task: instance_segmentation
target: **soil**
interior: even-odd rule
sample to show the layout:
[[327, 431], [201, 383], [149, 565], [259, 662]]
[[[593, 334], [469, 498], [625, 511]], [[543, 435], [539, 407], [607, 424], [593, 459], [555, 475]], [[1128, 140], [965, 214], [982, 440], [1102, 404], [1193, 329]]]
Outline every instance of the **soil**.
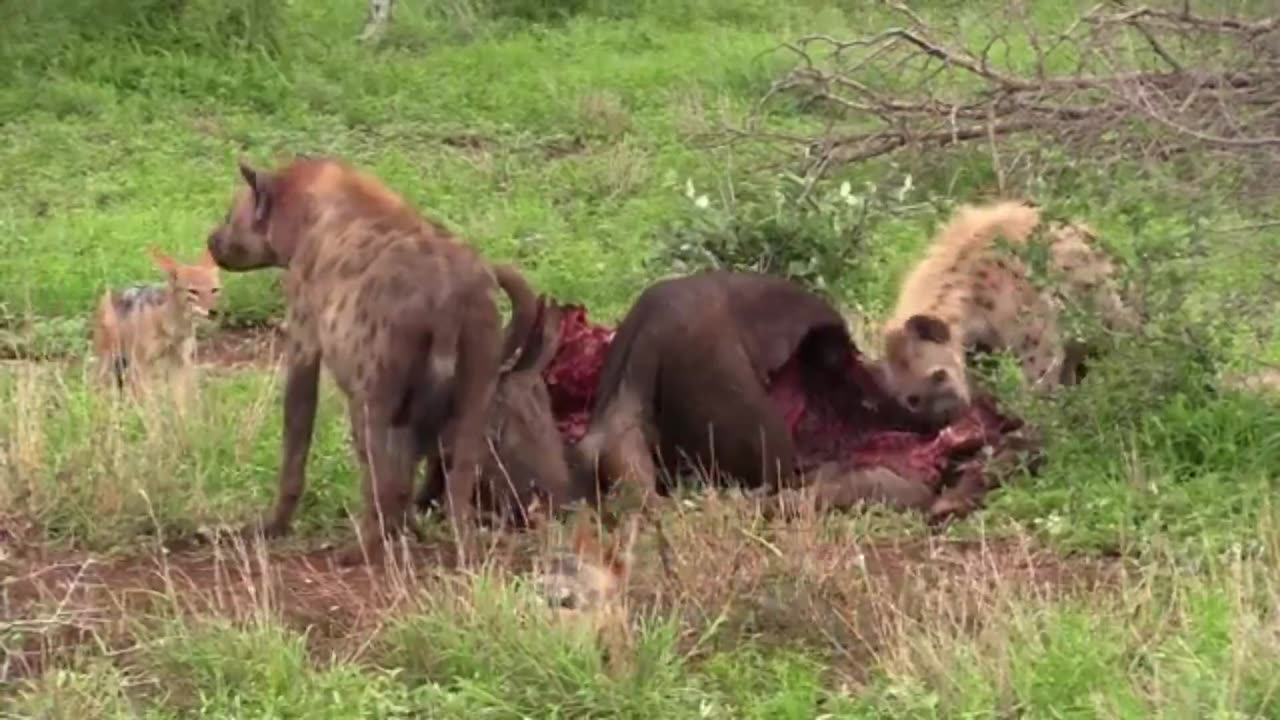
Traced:
[[266, 368], [277, 364], [283, 356], [284, 333], [275, 327], [255, 327], [251, 328], [224, 329], [212, 334], [203, 340], [198, 347], [197, 362], [221, 368]]
[[[359, 657], [396, 608], [416, 603], [438, 573], [456, 567], [449, 543], [428, 544], [408, 543], [391, 563], [366, 567], [339, 567], [335, 560], [342, 547], [299, 548], [285, 540], [257, 546], [202, 545], [179, 550], [154, 549], [113, 558], [82, 552], [61, 551], [44, 544], [23, 542], [15, 520], [0, 521], [0, 625], [11, 632], [4, 642], [8, 663], [0, 668], [0, 682], [32, 677], [84, 645], [124, 653], [138, 642], [136, 622], [144, 618], [178, 614], [241, 620], [260, 615], [265, 607], [285, 625], [306, 634], [309, 649], [317, 661]], [[1092, 592], [1113, 582], [1121, 568], [1115, 559], [1070, 559], [1013, 542], [963, 542], [915, 540], [861, 545], [857, 548], [867, 579], [878, 586], [876, 598], [860, 598], [849, 612], [862, 624], [873, 622], [869, 614], [884, 612], [886, 598], [899, 613], [919, 590], [922, 579], [934, 587], [950, 578], [968, 586], [1047, 588], [1072, 592]], [[537, 551], [527, 541], [506, 536], [490, 553], [506, 571], [522, 572]], [[848, 564], [849, 546], [821, 543], [806, 553], [803, 563]], [[640, 604], [663, 593], [653, 592], [661, 572], [638, 573], [632, 595]]]
[[[334, 653], [357, 657], [397, 605], [413, 602], [430, 578], [454, 561], [448, 544], [409, 544], [407, 568], [367, 567], [339, 568], [334, 560], [341, 547], [300, 548], [293, 542], [278, 542], [248, 550], [199, 544], [185, 548], [151, 549], [113, 558], [56, 549], [37, 539], [42, 535], [16, 518], [0, 516], [0, 630], [0, 644], [8, 658], [0, 667], [0, 683], [35, 674], [84, 643], [123, 650], [137, 643], [130, 626], [135, 620], [161, 612], [213, 614], [242, 620], [268, 607], [287, 625], [306, 632], [311, 649], [321, 659]], [[920, 567], [942, 575], [968, 579], [989, 573], [994, 581], [1094, 587], [1111, 571], [1095, 562], [1073, 561], [1012, 546], [922, 542], [862, 546], [867, 572], [909, 596], [918, 583]], [[197, 361], [216, 370], [268, 368], [280, 363], [283, 335], [276, 327], [223, 330], [202, 340]], [[602, 354], [613, 333], [586, 323], [580, 330], [593, 358]], [[805, 564], [821, 555], [847, 556], [847, 546], [804, 548]], [[511, 564], [529, 539], [499, 538]], [[560, 379], [583, 373], [562, 364], [558, 370]], [[563, 398], [578, 406], [590, 398]]]

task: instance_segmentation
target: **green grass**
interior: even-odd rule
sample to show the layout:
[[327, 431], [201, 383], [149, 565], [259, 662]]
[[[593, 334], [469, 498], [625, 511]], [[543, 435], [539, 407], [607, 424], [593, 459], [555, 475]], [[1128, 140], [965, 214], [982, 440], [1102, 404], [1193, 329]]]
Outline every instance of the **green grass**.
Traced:
[[[921, 542], [929, 533], [917, 520], [882, 514], [829, 519], [798, 534], [712, 509], [675, 523], [693, 568], [673, 589], [642, 602], [635, 667], [611, 678], [590, 646], [543, 626], [509, 578], [438, 579], [377, 628], [334, 640], [343, 652], [328, 654], [261, 600], [247, 619], [160, 609], [128, 617], [128, 628], [0, 692], [0, 711], [19, 717], [976, 717], [1278, 717], [1275, 622], [1280, 413], [1274, 400], [1217, 389], [1219, 372], [1280, 360], [1274, 274], [1277, 227], [1219, 233], [1257, 220], [1226, 183], [1173, 192], [1217, 160], [1201, 158], [1156, 169], [1123, 163], [1102, 169], [1042, 147], [1041, 163], [1015, 182], [1054, 212], [1084, 218], [1144, 284], [1153, 326], [1097, 362], [1085, 386], [1045, 402], [1024, 396], [1005, 373], [996, 379], [1005, 400], [1047, 434], [1050, 464], [993, 495], [986, 511], [945, 532], [957, 538], [1036, 540], [1064, 563], [1116, 554], [1140, 569], [1087, 596], [1023, 588], [1016, 563], [953, 577], [891, 581], [849, 563], [864, 542]], [[991, 192], [995, 179], [986, 149], [900, 156], [840, 171], [814, 188], [805, 210], [771, 147], [708, 143], [722, 125], [738, 126], [791, 60], [776, 44], [815, 30], [846, 38], [898, 22], [885, 9], [854, 4], [581, 0], [565, 17], [519, 0], [401, 2], [390, 33], [376, 48], [355, 44], [365, 4], [190, 0], [179, 22], [159, 2], [0, 3], [0, 156], [0, 342], [28, 354], [84, 354], [87, 316], [104, 287], [162, 278], [144, 251], [149, 244], [194, 259], [238, 183], [237, 157], [267, 163], [294, 151], [336, 153], [366, 167], [494, 258], [517, 262], [536, 286], [614, 322], [653, 278], [706, 263], [707, 253], [793, 275], [873, 319], [888, 309], [899, 277], [954, 204]], [[77, 366], [46, 365], [0, 370], [0, 511], [33, 524], [38, 542], [98, 554], [125, 552], [208, 525], [239, 522], [266, 507], [275, 489], [281, 427], [278, 377], [253, 370], [204, 376], [193, 414], [113, 404], [85, 382]], [[297, 529], [302, 545], [345, 536], [360, 501], [341, 400], [326, 381]], [[279, 318], [282, 300], [275, 274], [224, 275], [227, 326]], [[997, 4], [934, 1], [913, 9], [981, 43]], [[0, 650], [43, 633], [43, 602], [14, 617], [0, 600]], [[764, 113], [771, 130], [810, 133], [827, 118], [784, 99]], [[1036, 3], [1034, 21], [1044, 29], [1069, 23], [1071, 6]], [[1001, 61], [1028, 67], [1029, 44], [1015, 38]], [[907, 587], [909, 611], [890, 596]]]

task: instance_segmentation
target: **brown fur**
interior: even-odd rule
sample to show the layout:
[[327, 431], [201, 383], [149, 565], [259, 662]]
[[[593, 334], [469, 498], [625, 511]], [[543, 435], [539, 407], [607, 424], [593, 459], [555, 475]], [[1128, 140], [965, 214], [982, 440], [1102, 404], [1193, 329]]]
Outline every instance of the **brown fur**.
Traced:
[[638, 531], [640, 515], [631, 515], [607, 549], [597, 539], [596, 525], [589, 521], [590, 513], [583, 513], [576, 523], [571, 554], [561, 553], [546, 563], [535, 579], [541, 593], [558, 621], [577, 624], [594, 633], [606, 655], [611, 670], [616, 671], [622, 667], [630, 654], [632, 638], [626, 610], [626, 590], [633, 564], [632, 552]]
[[[272, 172], [239, 165], [244, 181], [224, 221], [211, 232], [207, 245], [220, 266], [229, 272], [282, 267], [288, 311], [287, 376], [284, 403], [283, 457], [277, 501], [260, 526], [268, 538], [285, 534], [305, 485], [305, 470], [316, 410], [319, 373], [322, 363], [347, 398], [353, 445], [362, 465], [365, 512], [361, 527], [362, 546], [343, 554], [345, 564], [382, 552], [384, 536], [417, 529], [411, 518], [412, 487], [418, 464], [448, 425], [453, 458], [448, 475], [450, 515], [458, 532], [466, 537], [472, 512], [471, 500], [482, 455], [484, 421], [502, 361], [528, 332], [533, 294], [514, 267], [489, 265], [475, 250], [427, 218], [375, 178], [333, 158], [299, 158]], [[492, 292], [500, 285], [513, 300], [513, 320], [504, 350], [498, 309]]]
[[[489, 412], [486, 432], [487, 444], [477, 499], [479, 506], [519, 525], [527, 525], [531, 511], [539, 504], [552, 514], [573, 499], [564, 443], [557, 429], [543, 372], [559, 349], [559, 330], [564, 310], [558, 305], [539, 298], [541, 316], [520, 350], [519, 360], [501, 374]], [[441, 499], [444, 491], [441, 473], [444, 463], [440, 453], [431, 453], [431, 472], [417, 499], [418, 506], [424, 509]]]
[[958, 209], [902, 283], [896, 307], [881, 331], [885, 382], [902, 404], [933, 424], [944, 425], [967, 407], [971, 398], [965, 358], [968, 352], [1010, 350], [1016, 353], [1027, 381], [1040, 390], [1075, 381], [1086, 348], [1076, 341], [1064, 342], [1058, 323], [1059, 294], [1095, 301], [1109, 327], [1135, 329], [1137, 318], [1125, 305], [1111, 280], [1113, 268], [1109, 259], [1089, 243], [1095, 236], [1086, 225], [1048, 223], [1047, 232], [1051, 270], [1065, 279], [1053, 292], [1041, 292], [1031, 283], [1026, 266], [1013, 256], [999, 253], [994, 243], [999, 236], [1016, 246], [1025, 245], [1042, 222], [1040, 208], [1028, 203], [1003, 201], [982, 205], [966, 205]]
[[1236, 372], [1225, 374], [1222, 379], [1222, 385], [1226, 388], [1241, 392], [1246, 392], [1271, 397], [1280, 396], [1280, 368], [1272, 367], [1249, 373]]
[[142, 379], [160, 362], [185, 374], [191, 371], [196, 346], [196, 320], [215, 314], [221, 288], [219, 270], [207, 250], [196, 264], [181, 264], [153, 246], [150, 251], [155, 263], [167, 275], [167, 285], [162, 294], [146, 288], [104, 292], [94, 314], [92, 324], [93, 347], [97, 363], [97, 377], [104, 382], [113, 381], [119, 388], [127, 387], [135, 393], [141, 388]]
[[805, 356], [810, 380], [834, 388], [844, 377], [831, 369], [843, 368], [852, 349], [842, 317], [826, 300], [787, 280], [762, 274], [716, 271], [660, 281], [644, 291], [623, 320], [607, 353], [586, 434], [575, 448], [571, 463], [589, 486], [594, 481], [604, 491], [620, 479], [650, 500], [658, 479], [654, 452], [669, 474], [683, 458], [712, 475], [722, 474], [752, 487], [780, 488], [794, 480], [796, 452], [788, 427], [766, 393], [768, 376], [798, 352]]
[[851, 467], [839, 462], [824, 462], [806, 473], [806, 487], [801, 490], [787, 490], [763, 501], [760, 507], [765, 518], [791, 518], [807, 510], [812, 512], [847, 511], [874, 506], [920, 513], [931, 524], [966, 515], [981, 507], [987, 494], [1003, 479], [1021, 471], [1037, 472], [1044, 461], [1043, 443], [1039, 433], [1024, 425], [1004, 435], [1002, 448], [993, 454], [983, 453], [963, 461], [958, 467], [956, 480], [939, 487], [905, 477], [884, 466]]

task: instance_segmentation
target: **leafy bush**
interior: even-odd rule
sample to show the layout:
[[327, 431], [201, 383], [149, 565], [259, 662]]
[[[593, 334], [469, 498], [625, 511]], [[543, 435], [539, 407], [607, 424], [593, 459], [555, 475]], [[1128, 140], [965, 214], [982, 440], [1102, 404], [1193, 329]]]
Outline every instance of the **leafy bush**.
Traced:
[[885, 218], [901, 213], [913, 186], [911, 175], [906, 175], [899, 186], [885, 189], [868, 180], [859, 194], [848, 180], [835, 187], [824, 184], [812, 187], [796, 175], [780, 174], [772, 184], [729, 186], [717, 202], [697, 190], [691, 180], [686, 182], [684, 193], [689, 202], [690, 213], [662, 229], [660, 250], [649, 260], [658, 270], [683, 273], [712, 268], [750, 270], [784, 276], [816, 288], [825, 290], [862, 279], [869, 266], [859, 261], [868, 254], [870, 231]]

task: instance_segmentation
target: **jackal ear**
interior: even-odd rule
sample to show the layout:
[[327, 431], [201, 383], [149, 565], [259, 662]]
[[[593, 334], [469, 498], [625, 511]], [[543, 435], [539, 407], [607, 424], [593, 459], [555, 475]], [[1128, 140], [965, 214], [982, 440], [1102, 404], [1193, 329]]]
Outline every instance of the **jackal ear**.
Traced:
[[949, 326], [940, 318], [933, 315], [918, 314], [910, 317], [905, 324], [905, 329], [915, 337], [923, 341], [944, 344], [950, 341], [951, 334]]
[[199, 264], [207, 268], [218, 269], [218, 266], [212, 254], [206, 246], [201, 255], [199, 260]]
[[238, 163], [240, 173], [252, 191], [254, 200], [254, 209], [253, 220], [255, 225], [261, 225], [266, 222], [271, 210], [274, 199], [274, 178], [271, 173], [255, 169], [242, 158]]
[[178, 269], [178, 265], [176, 261], [155, 246], [150, 246], [149, 251], [152, 256], [155, 263], [158, 267], [170, 275], [175, 275]]
[[632, 514], [625, 523], [625, 527], [618, 534], [605, 559], [610, 570], [620, 581], [629, 575], [632, 564], [632, 552], [638, 532], [640, 518], [638, 514]]
[[580, 557], [599, 557], [601, 550], [596, 533], [595, 524], [592, 520], [592, 513], [585, 509], [576, 517], [572, 545], [574, 554]]

